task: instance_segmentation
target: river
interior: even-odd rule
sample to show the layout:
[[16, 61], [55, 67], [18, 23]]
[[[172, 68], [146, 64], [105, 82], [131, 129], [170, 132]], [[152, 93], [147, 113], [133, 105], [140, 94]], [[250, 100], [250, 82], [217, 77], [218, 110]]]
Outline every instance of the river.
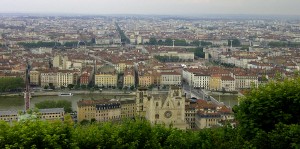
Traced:
[[[38, 96], [31, 98], [31, 100], [30, 107], [34, 107], [35, 104], [46, 100], [64, 100], [71, 101], [72, 103], [72, 109], [75, 110], [77, 109], [77, 102], [82, 99], [106, 99], [110, 100], [108, 99], [118, 98], [116, 99], [123, 98], [132, 98], [135, 96], [133, 95], [114, 95], [94, 94], [76, 94], [73, 96]], [[24, 104], [24, 100], [23, 96], [15, 96], [11, 97], [7, 96], [0, 96], [0, 111], [13, 110], [23, 110], [25, 105]]]

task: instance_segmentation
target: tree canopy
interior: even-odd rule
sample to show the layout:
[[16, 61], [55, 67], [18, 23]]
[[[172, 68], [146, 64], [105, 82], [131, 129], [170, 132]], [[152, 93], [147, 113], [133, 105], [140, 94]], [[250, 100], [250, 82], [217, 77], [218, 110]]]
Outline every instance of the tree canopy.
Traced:
[[22, 90], [25, 86], [24, 80], [22, 78], [18, 77], [14, 78], [15, 77], [3, 77], [5, 78], [0, 78], [0, 91], [3, 92], [18, 91]]
[[38, 120], [36, 121], [28, 121], [16, 123], [14, 125], [10, 125], [4, 122], [0, 122], [0, 148], [62, 148], [66, 149], [71, 148], [134, 148], [138, 149], [141, 148], [165, 148], [169, 149], [194, 148], [229, 148], [234, 145], [230, 140], [230, 136], [235, 134], [232, 128], [221, 129], [209, 129], [198, 131], [184, 131], [173, 128], [169, 128], [162, 125], [152, 125], [146, 120], [137, 118], [133, 119], [123, 120], [122, 123], [113, 123], [109, 122], [103, 123], [86, 123], [82, 125], [78, 124], [74, 125], [69, 118], [61, 122], [57, 121], [51, 122]]
[[[268, 142], [272, 141], [272, 138], [284, 138], [284, 136], [280, 136], [280, 133], [285, 134], [291, 131], [296, 130], [294, 132], [290, 132], [292, 136], [295, 135], [300, 136], [299, 130], [300, 118], [300, 88], [299, 84], [300, 82], [300, 78], [285, 80], [281, 82], [271, 82], [267, 84], [256, 89], [252, 89], [246, 96], [240, 99], [241, 101], [239, 106], [234, 108], [235, 113], [235, 117], [239, 124], [240, 133], [244, 138], [249, 139], [256, 139], [262, 141], [260, 138], [262, 137], [264, 141]], [[297, 139], [299, 144], [300, 138]], [[285, 139], [291, 139], [290, 137]], [[267, 138], [270, 140], [265, 140]], [[286, 145], [291, 145], [287, 143]], [[280, 130], [285, 129], [287, 130]]]
[[[237, 47], [241, 46], [241, 42], [237, 39], [232, 39], [232, 45], [233, 47]], [[228, 46], [231, 46], [231, 40], [228, 40]]]
[[269, 41], [268, 46], [273, 47], [288, 47], [299, 48], [300, 47], [300, 43], [298, 42], [292, 42], [278, 41], [272, 41], [274, 42], [270, 42]]
[[26, 48], [37, 48], [44, 47], [53, 48], [55, 46], [60, 46], [61, 44], [57, 42], [46, 42], [40, 41], [36, 43], [33, 42], [29, 43], [23, 42], [17, 43], [20, 45], [24, 46]]
[[205, 58], [205, 52], [203, 52], [203, 47], [198, 47], [196, 48], [191, 49], [187, 49], [188, 51], [193, 52], [195, 53], [193, 54], [197, 57], [201, 58]]
[[69, 113], [72, 112], [72, 105], [70, 101], [64, 100], [60, 100], [56, 101], [46, 100], [47, 101], [43, 101], [35, 104], [36, 107], [40, 109], [55, 108], [64, 108], [65, 112]]

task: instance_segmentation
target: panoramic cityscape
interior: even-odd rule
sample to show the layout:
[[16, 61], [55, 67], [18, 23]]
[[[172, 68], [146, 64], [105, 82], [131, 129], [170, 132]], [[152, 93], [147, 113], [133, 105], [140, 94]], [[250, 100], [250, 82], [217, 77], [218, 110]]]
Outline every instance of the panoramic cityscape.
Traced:
[[56, 1], [51, 2], [32, 0], [12, 2], [5, 0], [0, 5], [0, 148], [295, 148], [300, 147], [299, 105], [300, 101], [299, 88], [300, 78], [300, 19], [299, 2], [294, 0], [264, 1], [229, 0], [225, 2], [220, 0], [150, 1], [127, 0], [120, 2], [115, 0], [109, 1], [78, 1], [62, 0], [59, 6]]

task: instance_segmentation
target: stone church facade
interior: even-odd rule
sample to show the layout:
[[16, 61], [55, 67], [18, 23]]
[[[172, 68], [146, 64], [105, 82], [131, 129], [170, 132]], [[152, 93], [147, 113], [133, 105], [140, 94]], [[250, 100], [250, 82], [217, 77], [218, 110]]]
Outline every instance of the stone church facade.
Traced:
[[137, 105], [137, 115], [143, 116], [148, 120], [149, 120], [151, 124], [165, 124], [165, 126], [170, 126], [172, 125], [173, 127], [185, 130], [187, 128], [187, 124], [185, 120], [185, 98], [180, 87], [176, 86], [171, 86], [167, 94], [164, 94], [156, 92], [149, 92], [145, 89], [140, 89], [138, 90], [136, 103]]

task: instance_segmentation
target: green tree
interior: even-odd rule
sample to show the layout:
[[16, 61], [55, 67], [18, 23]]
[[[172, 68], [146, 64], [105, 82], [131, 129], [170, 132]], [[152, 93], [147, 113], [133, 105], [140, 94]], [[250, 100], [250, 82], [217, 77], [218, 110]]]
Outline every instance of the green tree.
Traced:
[[13, 78], [15, 77], [3, 77], [5, 78], [0, 78], [0, 91], [3, 92], [9, 92], [14, 91], [12, 92], [21, 91], [25, 86], [25, 84], [23, 79], [19, 77]]
[[77, 47], [78, 42], [76, 41], [72, 41], [74, 42], [66, 42], [62, 45], [64, 46], [69, 47]]
[[49, 88], [53, 90], [55, 89], [55, 85], [54, 87], [53, 83], [49, 83]]
[[61, 44], [57, 42], [46, 42], [40, 41], [36, 43], [32, 42], [32, 43], [21, 42], [17, 44], [20, 45], [26, 48], [36, 48], [43, 47], [47, 47], [51, 48], [55, 46], [61, 46]]
[[74, 85], [72, 84], [68, 84], [67, 87], [70, 91], [72, 88], [74, 88]]
[[45, 100], [47, 101], [43, 101], [35, 104], [35, 108], [36, 107], [40, 109], [55, 108], [64, 108], [65, 112], [70, 113], [72, 112], [72, 105], [70, 101], [64, 100], [53, 101], [51, 100]]
[[164, 45], [171, 46], [173, 45], [173, 40], [171, 38], [167, 38], [164, 43]]
[[83, 85], [85, 84], [81, 85], [82, 90], [83, 89], [87, 89], [87, 85]]
[[128, 89], [128, 86], [124, 86], [123, 91], [124, 89], [124, 93], [126, 93]]
[[284, 80], [283, 82], [271, 82], [267, 84], [256, 89], [252, 89], [246, 96], [240, 99], [240, 105], [234, 109], [235, 113], [235, 116], [239, 123], [239, 127], [243, 136], [247, 139], [254, 139], [257, 133], [264, 132], [270, 132], [275, 129], [276, 125], [281, 123], [286, 125], [299, 124], [300, 122], [300, 107], [300, 88], [299, 84], [300, 82], [300, 78], [295, 79]]
[[[232, 46], [235, 47], [239, 47], [241, 44], [241, 42], [237, 39], [232, 39]], [[231, 40], [228, 40], [228, 45], [231, 46]]]
[[157, 45], [157, 41], [156, 38], [152, 37], [151, 37], [149, 41], [149, 44], [152, 45]]
[[132, 92], [135, 88], [133, 84], [130, 88], [131, 91], [132, 89]]
[[80, 84], [76, 84], [74, 88], [77, 90], [80, 89]]

